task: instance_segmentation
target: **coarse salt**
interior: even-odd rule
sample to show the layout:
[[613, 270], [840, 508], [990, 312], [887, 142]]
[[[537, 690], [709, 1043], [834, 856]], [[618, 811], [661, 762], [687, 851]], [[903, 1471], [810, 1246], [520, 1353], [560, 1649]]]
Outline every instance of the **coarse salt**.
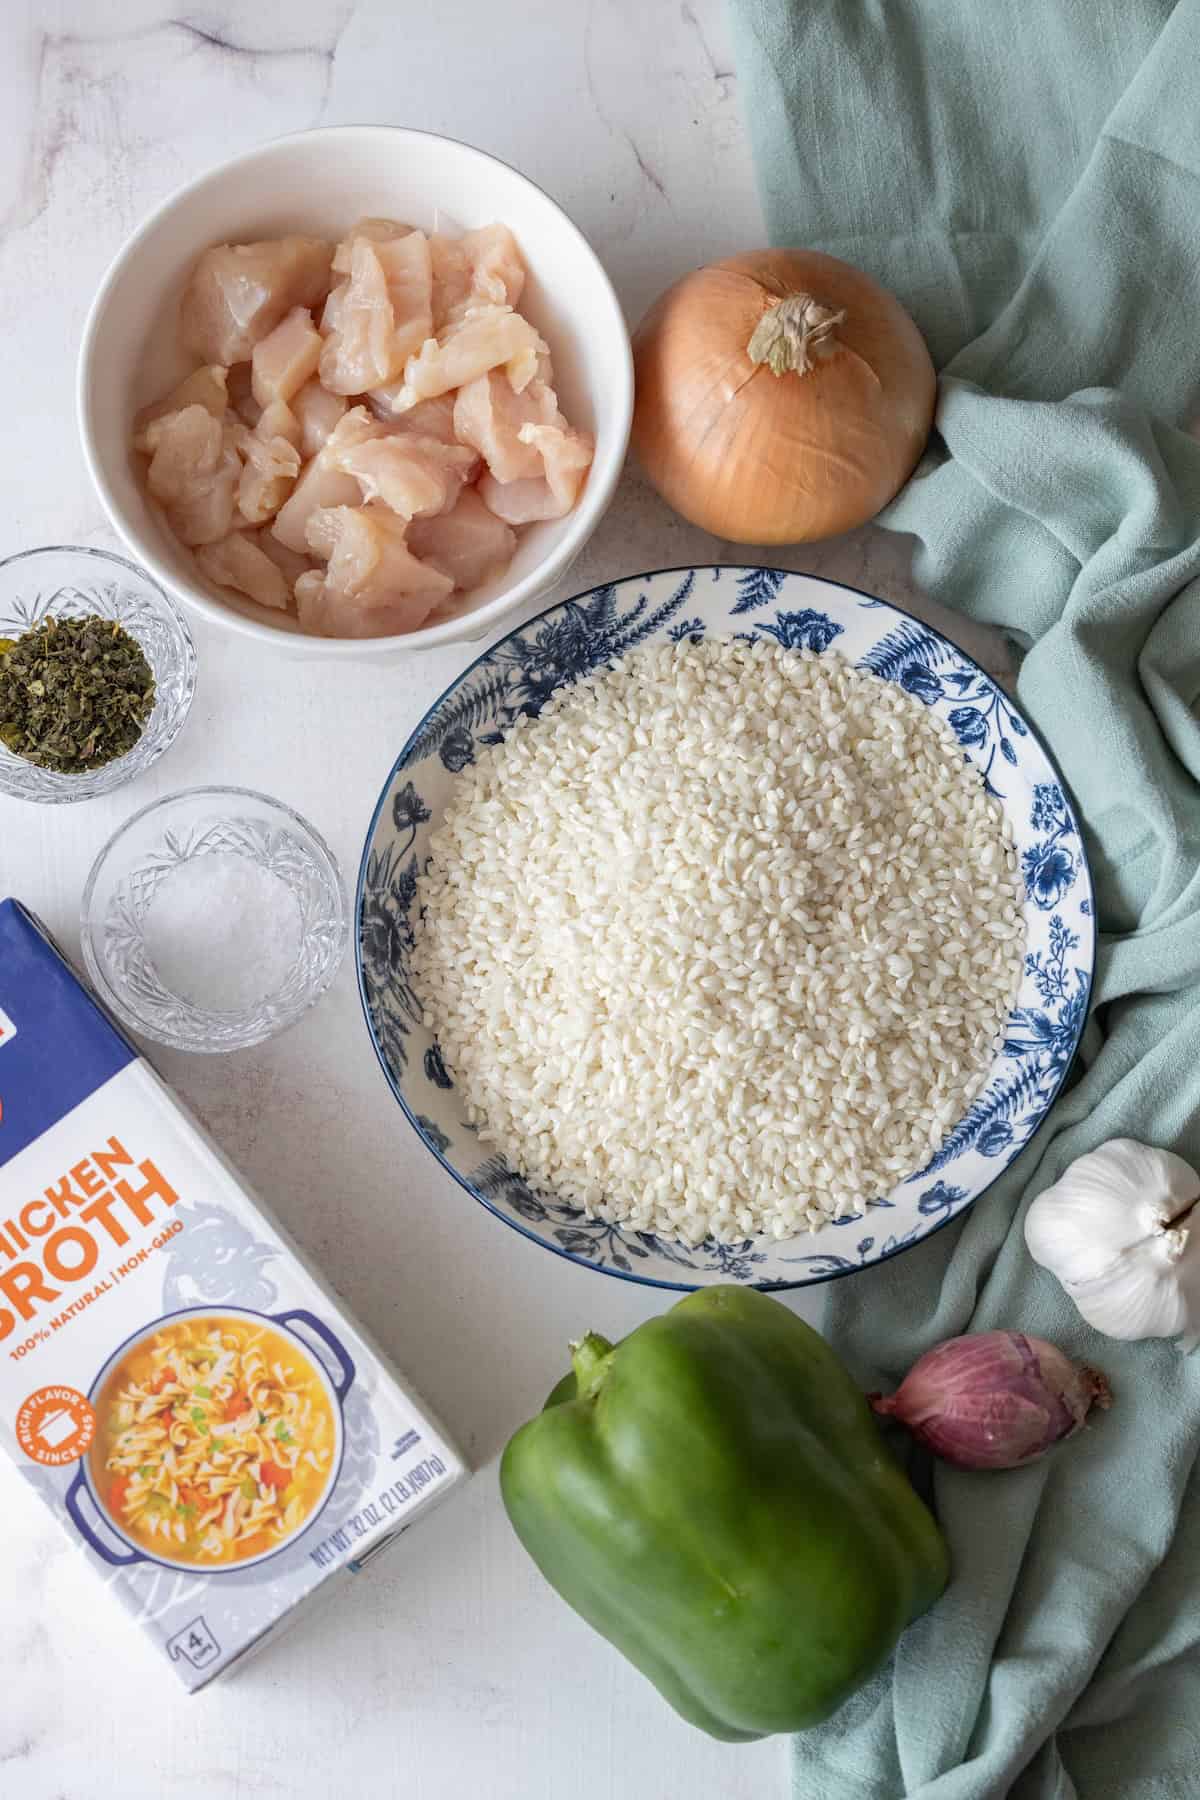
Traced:
[[172, 995], [208, 1011], [244, 1012], [281, 989], [300, 953], [301, 917], [297, 899], [283, 879], [246, 856], [230, 851], [214, 851], [180, 862], [159, 884], [143, 923], [145, 950], [162, 984]]

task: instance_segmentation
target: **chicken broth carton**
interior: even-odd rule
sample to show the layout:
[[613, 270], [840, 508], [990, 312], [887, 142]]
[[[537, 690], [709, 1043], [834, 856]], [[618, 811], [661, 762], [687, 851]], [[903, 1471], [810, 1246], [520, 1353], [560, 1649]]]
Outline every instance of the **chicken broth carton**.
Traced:
[[295, 1616], [299, 1607], [337, 1577], [357, 1571], [466, 1476], [466, 1467], [443, 1429], [402, 1382], [201, 1130], [96, 1003], [28, 911], [9, 899], [0, 904], [0, 1442], [191, 1691], [202, 1687]]

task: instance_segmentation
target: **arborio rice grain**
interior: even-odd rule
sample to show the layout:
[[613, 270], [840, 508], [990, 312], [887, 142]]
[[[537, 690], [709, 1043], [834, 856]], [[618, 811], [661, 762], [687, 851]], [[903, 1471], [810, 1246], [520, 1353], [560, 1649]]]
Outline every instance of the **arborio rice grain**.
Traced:
[[710, 1233], [725, 1242], [761, 1232], [783, 1239], [877, 1198], [924, 1165], [982, 1085], [1020, 978], [1025, 937], [1010, 829], [946, 724], [916, 698], [830, 654], [794, 653], [763, 641], [712, 640], [647, 647], [604, 675], [563, 691], [535, 720], [525, 719], [460, 776], [418, 887], [417, 990], [471, 1121], [514, 1169], [606, 1219], [694, 1243]]

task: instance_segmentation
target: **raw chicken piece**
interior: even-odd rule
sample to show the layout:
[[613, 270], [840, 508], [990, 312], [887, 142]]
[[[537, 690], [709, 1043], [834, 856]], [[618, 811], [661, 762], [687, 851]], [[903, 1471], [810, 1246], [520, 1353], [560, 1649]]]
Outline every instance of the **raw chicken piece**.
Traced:
[[486, 507], [475, 489], [465, 487], [453, 509], [440, 516], [415, 520], [407, 533], [407, 545], [416, 556], [454, 581], [456, 588], [470, 591], [503, 571], [512, 559], [517, 541], [513, 530]]
[[282, 572], [290, 592], [299, 577], [315, 568], [315, 561], [310, 555], [297, 553], [280, 542], [268, 528], [250, 534], [261, 551]]
[[459, 388], [454, 405], [453, 420], [455, 436], [460, 442], [471, 445], [483, 456], [493, 477], [503, 484], [544, 474], [542, 456], [536, 446], [519, 439], [520, 428], [531, 423], [566, 427], [552, 390], [535, 377], [521, 393], [515, 393], [506, 377], [494, 370]]
[[203, 573], [219, 585], [235, 589], [265, 607], [286, 610], [290, 597], [290, 586], [283, 573], [265, 554], [251, 534], [235, 530], [219, 541], [200, 547], [196, 552], [196, 560]]
[[335, 454], [335, 466], [358, 479], [364, 502], [380, 501], [404, 520], [447, 512], [453, 507], [465, 483], [478, 473], [478, 457], [472, 449], [459, 445], [445, 445], [437, 439], [402, 433], [353, 444]]
[[241, 363], [232, 366], [227, 373], [227, 389], [230, 406], [248, 428], [255, 428], [263, 410], [253, 396], [251, 364]]
[[300, 621], [303, 629], [317, 632], [321, 630], [317, 618], [323, 602], [325, 585], [325, 569], [314, 565], [308, 570], [298, 576], [294, 584], [294, 596]]
[[196, 370], [162, 400], [143, 409], [135, 418], [134, 448], [146, 454], [153, 454], [155, 442], [147, 430], [153, 423], [171, 413], [180, 411], [193, 404], [200, 404], [216, 419], [221, 420], [228, 404], [227, 383], [228, 370], [219, 365], [207, 365]]
[[250, 359], [255, 345], [267, 336], [293, 306], [317, 307], [328, 293], [333, 246], [321, 239], [291, 236], [276, 240], [243, 245], [217, 245], [200, 255], [181, 302], [180, 323], [182, 344], [207, 363], [226, 365]]
[[439, 333], [464, 311], [471, 289], [472, 267], [469, 255], [461, 240], [434, 233], [429, 239], [432, 275], [432, 306], [434, 330]]
[[277, 400], [265, 407], [261, 412], [255, 429], [256, 435], [267, 441], [276, 436], [284, 438], [288, 444], [299, 450], [301, 441], [301, 423], [292, 409], [285, 401]]
[[375, 242], [386, 242], [410, 234], [414, 228], [401, 222], [379, 217], [366, 217], [358, 221], [338, 244], [333, 257], [332, 268], [335, 273], [349, 274], [351, 267], [351, 255], [354, 242], [360, 238]]
[[400, 374], [408, 356], [417, 352], [425, 340], [433, 334], [432, 313], [432, 277], [428, 241], [422, 232], [414, 231], [404, 237], [376, 245], [376, 253], [384, 269], [394, 318], [394, 374]]
[[526, 279], [526, 269], [513, 233], [506, 225], [498, 222], [465, 234], [460, 243], [467, 250], [472, 265], [471, 304], [518, 305]]
[[575, 505], [584, 477], [594, 457], [594, 441], [588, 434], [573, 430], [563, 421], [553, 424], [528, 424], [521, 427], [518, 434], [521, 443], [535, 447], [542, 456], [547, 483], [554, 498], [565, 513]]
[[322, 327], [327, 333], [320, 355], [319, 378], [327, 389], [342, 394], [357, 394], [392, 378], [394, 371], [392, 344], [394, 324], [384, 268], [371, 242], [357, 239], [352, 247], [352, 272], [349, 280], [331, 295], [322, 319]]
[[454, 393], [449, 393], [421, 402], [401, 413], [395, 412], [395, 404], [403, 385], [402, 381], [371, 390], [366, 397], [369, 406], [378, 418], [389, 421], [393, 431], [433, 437], [446, 444], [457, 442], [454, 426]]
[[292, 405], [292, 410], [300, 425], [300, 451], [306, 460], [318, 452], [347, 410], [347, 401], [343, 396], [331, 394], [321, 386], [319, 380], [314, 379], [305, 384], [295, 396]]
[[434, 329], [440, 333], [447, 325], [461, 319], [469, 308], [491, 305], [517, 306], [527, 273], [516, 240], [507, 226], [498, 223], [451, 238], [439, 235], [430, 239], [433, 274], [433, 301]]
[[361, 491], [357, 482], [351, 477], [325, 463], [321, 452], [304, 467], [291, 494], [280, 508], [270, 528], [277, 540], [291, 550], [302, 553], [307, 549], [306, 528], [308, 519], [316, 508], [342, 505], [351, 506], [361, 503]]
[[521, 427], [518, 435], [521, 442], [535, 447], [543, 460], [543, 477], [501, 483], [488, 473], [480, 480], [479, 491], [487, 507], [499, 517], [514, 525], [562, 517], [574, 507], [585, 472], [592, 462], [594, 450], [592, 440], [584, 434], [554, 426], [529, 424]]
[[355, 508], [340, 506], [316, 511], [308, 524], [310, 547], [329, 560], [323, 583], [306, 574], [297, 580], [296, 595], [302, 626], [328, 636], [370, 637], [417, 629], [439, 599], [453, 591], [452, 579], [415, 559], [405, 544], [405, 525], [385, 508], [373, 506]]
[[283, 435], [262, 436], [261, 428], [268, 415], [264, 413], [259, 429], [253, 432], [239, 424], [233, 428], [234, 441], [245, 461], [238, 487], [238, 508], [244, 519], [254, 524], [262, 523], [273, 516], [290, 494], [300, 470], [300, 454]]
[[321, 575], [302, 576], [295, 586], [299, 621], [304, 632], [334, 638], [365, 639], [405, 634], [426, 623], [438, 603], [436, 599], [426, 608], [427, 596], [402, 597], [393, 602], [357, 602], [332, 592]]
[[449, 326], [440, 338], [426, 340], [418, 355], [410, 357], [394, 405], [400, 413], [419, 402], [455, 389], [502, 365], [514, 390], [520, 392], [536, 375], [538, 357], [547, 348], [530, 323], [507, 307], [483, 306], [468, 313], [462, 320]]
[[215, 542], [228, 534], [233, 521], [235, 487], [241, 473], [241, 463], [231, 435], [203, 404], [195, 403], [154, 423], [156, 440], [147, 475], [148, 490], [162, 505], [172, 532], [184, 543], [193, 546]]
[[307, 552], [306, 526], [313, 511], [321, 507], [353, 507], [361, 504], [361, 492], [357, 481], [337, 467], [337, 457], [349, 446], [386, 433], [387, 427], [371, 418], [364, 407], [355, 407], [345, 413], [320, 450], [303, 468], [294, 489], [282, 506], [271, 528], [278, 540], [292, 550], [302, 554]]
[[333, 307], [327, 305], [322, 324], [329, 331], [320, 354], [320, 379], [329, 390], [355, 395], [393, 380], [402, 372], [407, 357], [418, 349], [432, 329], [430, 268], [428, 243], [422, 233], [415, 232], [380, 244], [361, 237], [351, 243], [351, 277]]
[[274, 401], [289, 402], [299, 390], [316, 372], [323, 342], [307, 309], [298, 306], [292, 309], [276, 327], [254, 347], [252, 355], [252, 393], [256, 402], [265, 409]]
[[343, 279], [331, 288], [324, 305], [319, 322], [319, 327], [323, 335], [328, 336], [339, 330], [341, 325], [342, 307], [349, 288], [349, 279]]

